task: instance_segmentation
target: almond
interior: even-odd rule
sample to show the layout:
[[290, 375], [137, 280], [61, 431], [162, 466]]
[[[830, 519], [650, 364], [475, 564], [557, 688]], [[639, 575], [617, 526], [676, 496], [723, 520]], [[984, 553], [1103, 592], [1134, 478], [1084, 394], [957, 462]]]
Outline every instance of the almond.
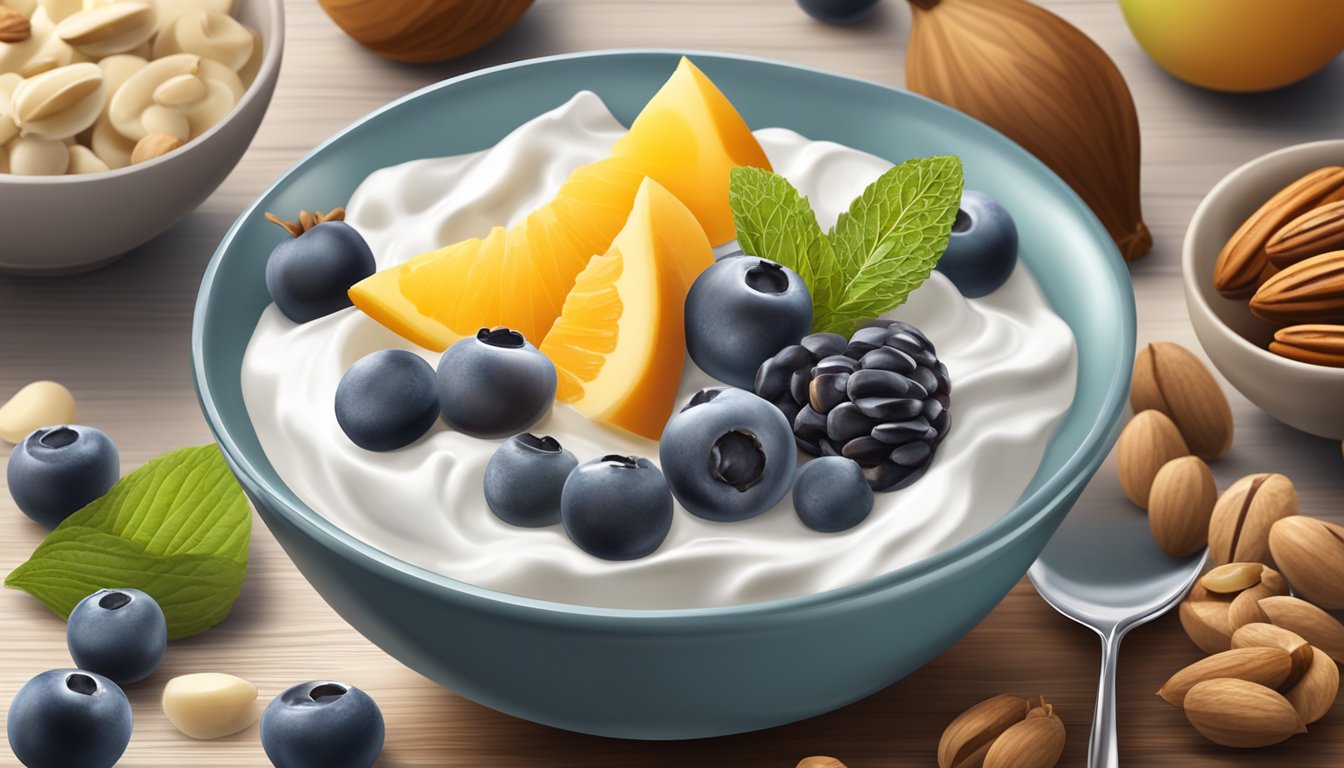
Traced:
[[1298, 514], [1298, 501], [1295, 487], [1289, 479], [1280, 474], [1257, 474], [1241, 478], [1224, 492], [1217, 501], [1210, 521], [1209, 536], [1209, 551], [1212, 562], [1219, 564], [1231, 562], [1259, 562], [1274, 566], [1268, 541], [1271, 527], [1280, 519]]
[[1277, 688], [1287, 680], [1292, 668], [1292, 659], [1287, 651], [1276, 647], [1248, 647], [1229, 650], [1209, 656], [1186, 667], [1171, 677], [1156, 694], [1161, 698], [1174, 706], [1182, 707], [1186, 695], [1192, 687], [1202, 681], [1220, 678], [1233, 678], [1257, 683], [1272, 688]]
[[[1203, 460], [1196, 456], [1186, 456], [1170, 461], [1161, 468], [1153, 479], [1148, 502], [1148, 519], [1154, 540], [1165, 553], [1173, 557], [1184, 557], [1194, 554], [1206, 546], [1211, 516], [1218, 494], [1212, 473]], [[1254, 577], [1258, 584], [1259, 576], [1258, 570]]]
[[1336, 200], [1313, 209], [1286, 224], [1273, 234], [1265, 246], [1266, 253], [1275, 266], [1282, 268], [1302, 259], [1339, 248], [1344, 247], [1344, 200]]
[[1291, 671], [1285, 682], [1286, 688], [1295, 685], [1307, 672], [1313, 660], [1312, 648], [1303, 638], [1288, 630], [1265, 623], [1249, 623], [1233, 632], [1230, 645], [1234, 649], [1256, 647], [1276, 647], [1287, 651], [1291, 659]]
[[1176, 425], [1193, 454], [1209, 461], [1225, 456], [1233, 442], [1233, 417], [1224, 391], [1198, 357], [1181, 345], [1171, 342], [1156, 342], [1146, 345], [1135, 358], [1130, 400], [1135, 413], [1151, 409], [1165, 413]]
[[1187, 693], [1184, 699], [1184, 710], [1191, 724], [1204, 736], [1215, 743], [1232, 748], [1257, 748], [1279, 743], [1296, 734], [1306, 732], [1305, 724], [1292, 705], [1285, 697], [1263, 685], [1233, 678], [1221, 678], [1197, 683]]
[[1229, 609], [1230, 601], [1197, 599], [1192, 598], [1185, 599], [1179, 606], [1178, 614], [1182, 625], [1189, 638], [1205, 653], [1214, 654], [1230, 649], [1232, 631], [1229, 621]]
[[1312, 324], [1305, 324], [1278, 329], [1274, 335], [1274, 339], [1269, 346], [1270, 351], [1283, 357], [1311, 364], [1333, 367], [1344, 367], [1344, 325]]
[[1300, 517], [1277, 521], [1269, 535], [1269, 545], [1284, 574], [1297, 592], [1305, 599], [1327, 610], [1344, 609], [1344, 528], [1315, 518]]
[[1128, 498], [1141, 508], [1147, 509], [1152, 486], [1158, 472], [1167, 462], [1190, 454], [1184, 439], [1173, 421], [1162, 412], [1155, 410], [1145, 410], [1135, 415], [1126, 426], [1119, 437], [1116, 446], [1118, 466], [1122, 487]]
[[983, 768], [1052, 768], [1057, 764], [1065, 746], [1066, 734], [1062, 720], [1052, 714], [1028, 718], [1010, 727], [992, 743], [984, 759]]
[[1264, 585], [1257, 585], [1238, 594], [1229, 605], [1228, 612], [1228, 621], [1230, 628], [1234, 631], [1245, 625], [1253, 623], [1268, 623], [1268, 618], [1259, 605], [1260, 600], [1273, 596], [1274, 592]]
[[176, 137], [163, 133], [152, 133], [145, 136], [137, 142], [132, 152], [131, 159], [132, 164], [144, 162], [164, 155], [182, 146], [183, 142]]
[[1332, 251], [1297, 262], [1268, 278], [1250, 299], [1250, 309], [1253, 314], [1268, 322], [1283, 325], [1344, 323], [1344, 251]]
[[1287, 692], [1286, 697], [1306, 724], [1314, 723], [1326, 715], [1337, 699], [1340, 685], [1340, 675], [1337, 663], [1319, 648], [1312, 648], [1313, 659], [1306, 674]]
[[1266, 243], [1282, 226], [1324, 203], [1344, 198], [1344, 167], [1332, 166], [1313, 171], [1278, 192], [1253, 213], [1229, 239], [1218, 256], [1214, 271], [1214, 284], [1219, 293], [1228, 298], [1241, 298], [1251, 295], [1273, 269], [1265, 250]]
[[811, 756], [803, 759], [797, 764], [796, 768], [847, 768], [844, 764], [835, 758], [827, 756]]
[[938, 746], [938, 768], [966, 768], [979, 765], [992, 743], [1013, 725], [1023, 721], [1030, 707], [1025, 699], [1014, 695], [1002, 694], [980, 702], [969, 708], [952, 721], [943, 733]]
[[1337, 661], [1344, 661], [1344, 625], [1322, 609], [1297, 597], [1283, 595], [1264, 598], [1259, 603], [1261, 610], [1268, 618], [1270, 623], [1293, 632], [1315, 647], [1322, 650]]
[[0, 43], [12, 44], [27, 41], [31, 36], [31, 22], [26, 16], [10, 8], [0, 6]]

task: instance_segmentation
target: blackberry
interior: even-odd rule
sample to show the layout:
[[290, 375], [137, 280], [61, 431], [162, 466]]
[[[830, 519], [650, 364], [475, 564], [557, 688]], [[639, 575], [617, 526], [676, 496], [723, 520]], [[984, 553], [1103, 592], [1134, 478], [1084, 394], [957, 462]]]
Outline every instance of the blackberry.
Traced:
[[755, 393], [773, 404], [791, 421], [797, 447], [814, 456], [844, 456], [856, 462], [874, 491], [894, 491], [912, 484], [922, 476], [950, 426], [950, 378], [946, 367], [938, 358], [933, 343], [915, 325], [902, 321], [873, 323], [856, 331], [848, 340], [836, 334], [811, 334], [766, 360], [756, 372]]

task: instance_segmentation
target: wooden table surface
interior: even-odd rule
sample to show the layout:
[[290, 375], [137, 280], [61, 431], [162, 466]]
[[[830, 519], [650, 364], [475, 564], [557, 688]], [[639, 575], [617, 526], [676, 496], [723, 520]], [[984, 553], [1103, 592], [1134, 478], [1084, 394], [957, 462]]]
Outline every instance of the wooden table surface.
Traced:
[[[868, 23], [848, 29], [815, 24], [786, 0], [540, 0], [509, 34], [464, 61], [416, 68], [382, 61], [345, 38], [311, 0], [290, 0], [286, 58], [273, 104], [246, 158], [207, 203], [164, 235], [97, 274], [50, 280], [0, 277], [0, 400], [31, 380], [51, 378], [69, 385], [80, 402], [80, 421], [106, 429], [119, 444], [125, 471], [164, 451], [210, 440], [192, 389], [188, 345], [190, 318], [201, 273], [217, 242], [244, 206], [310, 148], [367, 111], [425, 84], [475, 68], [544, 54], [614, 47], [678, 47], [758, 54], [900, 85], [910, 16], [904, 2], [888, 0]], [[231, 617], [208, 633], [173, 644], [159, 673], [130, 689], [137, 727], [121, 766], [266, 766], [256, 727], [218, 742], [192, 742], [172, 729], [157, 707], [163, 683], [191, 671], [227, 671], [252, 679], [268, 697], [292, 683], [323, 677], [343, 679], [365, 688], [381, 705], [389, 728], [383, 766], [789, 766], [807, 754], [833, 754], [852, 766], [932, 765], [940, 730], [964, 707], [995, 693], [1046, 694], [1068, 725], [1069, 743], [1061, 766], [1083, 766], [1100, 650], [1091, 633], [1049, 610], [1025, 580], [979, 628], [922, 671], [861, 703], [816, 719], [766, 732], [688, 743], [621, 742], [561, 732], [496, 714], [431, 684], [363, 640], [320, 600], [259, 521], [253, 533], [251, 570]], [[1344, 59], [1299, 86], [1278, 93], [1237, 97], [1201, 91], [1169, 78], [1147, 59], [1128, 33], [1115, 0], [1049, 0], [1046, 4], [1094, 37], [1120, 65], [1134, 93], [1143, 128], [1144, 209], [1156, 243], [1151, 256], [1133, 268], [1139, 307], [1139, 342], [1169, 338], [1197, 349], [1180, 292], [1179, 249], [1186, 224], [1203, 193], [1232, 167], [1272, 149], [1307, 140], [1339, 137], [1344, 127]], [[1171, 615], [1131, 634], [1120, 660], [1119, 719], [1121, 758], [1131, 766], [1328, 766], [1344, 761], [1344, 706], [1286, 745], [1241, 754], [1211, 746], [1153, 693], [1169, 674], [1200, 656]], [[1339, 515], [1344, 483], [1339, 444], [1301, 435], [1273, 421], [1231, 392], [1239, 436], [1232, 454], [1214, 467], [1221, 486], [1250, 471], [1281, 471], [1296, 480], [1306, 514]], [[63, 623], [25, 593], [0, 589], [0, 716], [23, 681], [48, 668], [68, 666]], [[44, 535], [0, 491], [0, 573], [22, 563]], [[1080, 502], [1136, 514], [1124, 501], [1109, 463]], [[5, 748], [0, 765], [17, 764]]]

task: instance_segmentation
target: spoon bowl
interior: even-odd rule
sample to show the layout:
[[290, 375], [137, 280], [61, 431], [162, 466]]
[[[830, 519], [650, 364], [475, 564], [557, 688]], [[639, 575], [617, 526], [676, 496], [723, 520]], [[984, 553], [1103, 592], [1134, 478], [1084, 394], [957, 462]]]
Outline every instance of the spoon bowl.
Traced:
[[1173, 558], [1162, 552], [1153, 538], [1146, 515], [1134, 509], [1117, 509], [1115, 504], [1083, 501], [1073, 509], [1029, 571], [1033, 586], [1048, 603], [1065, 616], [1098, 632], [1103, 644], [1102, 668], [1089, 750], [1089, 768], [1114, 768], [1119, 765], [1116, 741], [1115, 708], [1116, 661], [1120, 642], [1127, 632], [1162, 615], [1182, 599], [1202, 572], [1207, 556], [1206, 550], [1184, 558]]

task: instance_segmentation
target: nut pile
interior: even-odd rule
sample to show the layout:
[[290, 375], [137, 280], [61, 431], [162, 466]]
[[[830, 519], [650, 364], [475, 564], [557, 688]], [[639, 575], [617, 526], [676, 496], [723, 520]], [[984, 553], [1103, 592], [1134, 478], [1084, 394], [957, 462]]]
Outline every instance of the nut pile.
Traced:
[[0, 174], [41, 175], [96, 173], [143, 162], [165, 154], [198, 137], [232, 111], [256, 75], [263, 52], [260, 35], [231, 17], [233, 0], [0, 0]]
[[1003, 694], [979, 702], [955, 718], [944, 731], [938, 746], [937, 761], [939, 768], [1052, 768], [1059, 760], [1065, 745], [1065, 727], [1052, 706], [1041, 695], [1030, 700], [1015, 695]]
[[1251, 313], [1278, 328], [1268, 349], [1286, 358], [1324, 366], [1344, 368], [1344, 167], [1332, 166], [1312, 171], [1275, 194], [1242, 224], [1221, 250], [1214, 271], [1214, 286], [1224, 297], [1248, 300]]
[[1180, 622], [1190, 639], [1209, 656], [1174, 674], [1157, 695], [1183, 710], [1196, 730], [1217, 744], [1239, 748], [1268, 747], [1303, 732], [1328, 712], [1338, 696], [1340, 677], [1337, 662], [1344, 661], [1344, 626], [1326, 611], [1344, 608], [1344, 527], [1301, 515], [1295, 484], [1283, 474], [1257, 473], [1238, 479], [1220, 495], [1206, 462], [1226, 455], [1234, 438], [1231, 411], [1220, 387], [1197, 357], [1177, 344], [1159, 342], [1144, 348], [1136, 360], [1130, 400], [1136, 413], [1116, 442], [1122, 489], [1135, 504], [1146, 509], [1155, 541], [1169, 556], [1191, 556], [1207, 545], [1214, 568], [1204, 574], [1179, 607]]

